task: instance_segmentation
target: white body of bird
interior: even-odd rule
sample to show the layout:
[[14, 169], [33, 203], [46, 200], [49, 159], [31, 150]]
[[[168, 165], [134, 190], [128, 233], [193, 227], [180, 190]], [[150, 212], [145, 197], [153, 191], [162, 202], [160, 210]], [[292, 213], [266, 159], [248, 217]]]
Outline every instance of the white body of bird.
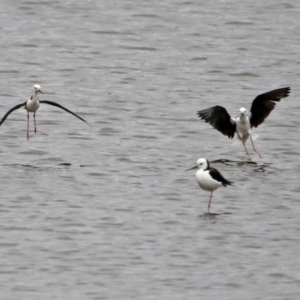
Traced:
[[31, 99], [28, 100], [26, 104], [25, 109], [29, 112], [33, 112], [33, 113], [37, 111], [39, 108], [38, 93], [39, 92], [34, 89], [34, 93], [31, 98]]
[[245, 108], [241, 108], [240, 111], [241, 112], [240, 117], [239, 117], [235, 120], [234, 120], [236, 124], [236, 131], [238, 139], [242, 141], [244, 143], [247, 141], [251, 133], [250, 130], [251, 127], [249, 118], [246, 114], [246, 112], [247, 112]]
[[198, 185], [204, 190], [208, 191], [212, 191], [211, 192], [222, 186], [222, 183], [213, 179], [210, 175], [208, 170], [198, 169], [200, 170], [197, 170], [196, 174], [195, 174]]

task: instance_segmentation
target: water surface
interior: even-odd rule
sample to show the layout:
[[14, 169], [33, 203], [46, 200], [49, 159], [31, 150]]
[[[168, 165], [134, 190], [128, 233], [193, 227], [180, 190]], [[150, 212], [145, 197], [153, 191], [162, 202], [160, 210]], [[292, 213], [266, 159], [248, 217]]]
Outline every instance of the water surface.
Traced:
[[[38, 133], [30, 132], [30, 140], [26, 141], [26, 114], [22, 110], [13, 113], [0, 129], [1, 139], [0, 157], [1, 161], [0, 286], [2, 299], [145, 299], [260, 299], [269, 300], [296, 299], [300, 292], [299, 259], [299, 133], [299, 21], [300, 5], [294, 1], [235, 2], [231, 1], [113, 1], [5, 1], [0, 4], [1, 45], [0, 74], [1, 81], [0, 110], [3, 115], [9, 108], [28, 99], [33, 85], [39, 83], [46, 94], [41, 99], [56, 101], [79, 114], [91, 123], [90, 127], [67, 113], [50, 106], [43, 106], [37, 113]], [[196, 111], [217, 104], [225, 106], [232, 115], [236, 117], [241, 106], [250, 107], [252, 100], [259, 94], [283, 86], [291, 86], [291, 95], [280, 102], [265, 123], [253, 131], [260, 136], [255, 142], [264, 159], [259, 159], [252, 150], [253, 164], [249, 163], [242, 147], [232, 147], [232, 141], [198, 119]], [[235, 186], [215, 191], [211, 209], [215, 213], [231, 212], [211, 219], [198, 217], [206, 212], [209, 193], [198, 188], [193, 171], [186, 172], [201, 156], [209, 159]], [[33, 131], [33, 119], [29, 125]]]

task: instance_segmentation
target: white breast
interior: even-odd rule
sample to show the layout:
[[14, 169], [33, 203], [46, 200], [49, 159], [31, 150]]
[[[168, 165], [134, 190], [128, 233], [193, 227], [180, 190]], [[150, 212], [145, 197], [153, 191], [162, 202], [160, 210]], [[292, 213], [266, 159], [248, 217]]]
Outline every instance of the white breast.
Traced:
[[219, 182], [215, 180], [209, 175], [209, 171], [208, 170], [204, 171], [202, 170], [198, 170], [196, 173], [196, 178], [198, 183], [201, 188], [207, 191], [213, 191], [223, 185]]
[[244, 142], [249, 138], [250, 128], [250, 122], [247, 116], [244, 120], [242, 120], [239, 118], [237, 118], [236, 125], [236, 131], [239, 139], [244, 141]]
[[26, 105], [26, 110], [30, 112], [36, 112], [38, 110], [39, 106], [39, 101], [35, 100], [29, 100]]

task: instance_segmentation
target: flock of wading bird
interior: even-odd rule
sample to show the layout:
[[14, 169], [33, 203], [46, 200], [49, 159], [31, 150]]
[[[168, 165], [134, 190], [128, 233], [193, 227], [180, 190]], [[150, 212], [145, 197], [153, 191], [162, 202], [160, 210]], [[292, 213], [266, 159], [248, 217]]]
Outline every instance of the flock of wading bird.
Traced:
[[[202, 110], [198, 111], [198, 116], [203, 120], [225, 135], [232, 139], [236, 133], [238, 138], [242, 143], [249, 159], [252, 160], [246, 147], [246, 143], [249, 137], [253, 148], [253, 151], [257, 153], [260, 158], [262, 158], [261, 154], [255, 149], [252, 136], [250, 131], [252, 127], [257, 127], [264, 122], [264, 121], [275, 107], [276, 103], [274, 102], [278, 102], [283, 98], [288, 97], [290, 92], [290, 87], [285, 87], [268, 92], [257, 96], [252, 103], [249, 114], [247, 114], [247, 109], [243, 108], [240, 108], [240, 116], [236, 118], [231, 117], [225, 108], [221, 106], [215, 106]], [[210, 214], [210, 208], [213, 192], [215, 190], [222, 186], [232, 185], [232, 182], [224, 178], [218, 170], [210, 166], [210, 164], [208, 160], [204, 158], [199, 158], [196, 166], [187, 170], [197, 169], [196, 174], [196, 179], [200, 187], [204, 190], [211, 192], [208, 204], [208, 210], [207, 214]], [[4, 115], [0, 122], [0, 127], [10, 114], [17, 109], [24, 108], [27, 112], [27, 138], [29, 141], [29, 113], [33, 113], [34, 125], [34, 132], [37, 133], [36, 118], [36, 113], [40, 106], [40, 104], [48, 104], [62, 109], [76, 117], [87, 124], [91, 126], [88, 122], [78, 115], [61, 105], [55, 102], [47, 100], [38, 100], [39, 93], [44, 94], [41, 90], [41, 86], [37, 84], [33, 86], [33, 93], [29, 100], [13, 107]]]

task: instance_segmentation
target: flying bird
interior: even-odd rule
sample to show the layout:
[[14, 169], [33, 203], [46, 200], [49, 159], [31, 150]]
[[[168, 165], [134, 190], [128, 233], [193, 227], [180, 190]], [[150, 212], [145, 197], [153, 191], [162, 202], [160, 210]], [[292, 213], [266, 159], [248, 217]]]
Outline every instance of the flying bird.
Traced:
[[217, 169], [210, 167], [210, 164], [208, 160], [204, 158], [201, 158], [197, 160], [197, 165], [185, 171], [188, 171], [193, 169], [197, 169], [196, 174], [196, 179], [198, 183], [198, 184], [203, 190], [210, 191], [211, 193], [208, 205], [208, 213], [210, 213], [210, 208], [212, 197], [213, 191], [217, 189], [222, 186], [226, 187], [227, 185], [231, 185], [234, 183], [224, 178], [220, 172]]
[[262, 158], [261, 154], [255, 149], [250, 130], [253, 127], [257, 127], [264, 122], [276, 105], [275, 102], [279, 102], [283, 98], [288, 97], [290, 92], [290, 87], [286, 87], [284, 88], [277, 89], [257, 96], [253, 101], [250, 109], [250, 113], [248, 115], [246, 108], [240, 108], [240, 116], [235, 119], [231, 117], [225, 108], [221, 106], [216, 106], [206, 109], [198, 111], [198, 116], [206, 122], [210, 124], [219, 131], [230, 138], [233, 138], [236, 132], [239, 140], [241, 140], [249, 159], [251, 160], [245, 144], [249, 137], [254, 151]]
[[27, 114], [27, 140], [29, 140], [29, 113], [33, 113], [34, 123], [35, 128], [34, 129], [35, 134], [37, 133], [36, 120], [35, 116], [37, 111], [38, 110], [41, 103], [47, 104], [58, 107], [64, 110], [78, 118], [84, 122], [88, 124], [90, 124], [88, 122], [73, 112], [69, 110], [61, 105], [55, 102], [47, 100], [38, 100], [38, 97], [39, 93], [45, 94], [41, 91], [41, 86], [37, 84], [33, 86], [33, 94], [29, 100], [23, 103], [17, 105], [10, 109], [3, 117], [0, 122], [0, 126], [1, 126], [10, 114], [14, 111], [22, 107], [26, 108]]

